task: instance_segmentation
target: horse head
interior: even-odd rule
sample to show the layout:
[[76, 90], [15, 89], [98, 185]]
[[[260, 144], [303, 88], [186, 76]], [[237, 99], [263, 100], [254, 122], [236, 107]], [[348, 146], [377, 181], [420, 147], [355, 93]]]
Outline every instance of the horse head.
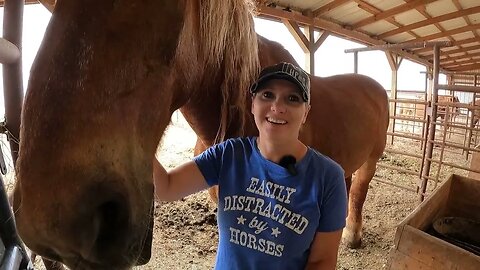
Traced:
[[[28, 247], [42, 256], [61, 262], [74, 269], [124, 269], [148, 262], [151, 250], [153, 219], [153, 197], [152, 162], [159, 142], [173, 111], [189, 101], [198, 89], [197, 83], [210, 76], [224, 88], [246, 89], [256, 72], [256, 43], [253, 30], [250, 1], [224, 0], [166, 2], [154, 0], [135, 1], [115, 0], [93, 0], [75, 1], [58, 1], [33, 67], [22, 113], [21, 140], [18, 160], [16, 165], [17, 179], [14, 196], [14, 207], [18, 231]], [[232, 126], [235, 109], [242, 108], [239, 97], [224, 93], [223, 98], [224, 113], [219, 136]], [[238, 118], [239, 127], [244, 123]]]

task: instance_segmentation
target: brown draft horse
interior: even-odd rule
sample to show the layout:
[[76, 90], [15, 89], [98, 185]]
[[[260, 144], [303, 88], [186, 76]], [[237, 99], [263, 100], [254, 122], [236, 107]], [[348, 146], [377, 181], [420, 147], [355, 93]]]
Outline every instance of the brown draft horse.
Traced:
[[57, 3], [32, 70], [22, 115], [21, 138], [13, 205], [19, 233], [27, 246], [39, 255], [65, 264], [72, 269], [129, 269], [132, 265], [145, 263], [150, 259], [153, 219], [152, 212], [153, 200], [152, 161], [160, 140], [173, 112], [188, 101], [220, 95], [221, 122], [217, 122], [218, 138], [238, 136], [243, 126], [245, 92], [230, 89], [247, 89], [259, 70], [256, 37], [253, 26], [253, 2], [248, 0], [184, 0], [172, 1], [150, 0], [64, 0]]
[[[362, 221], [362, 211], [369, 184], [374, 175], [376, 168], [376, 164], [383, 152], [386, 142], [386, 134], [389, 118], [388, 99], [384, 88], [371, 78], [365, 76], [353, 74], [346, 74], [323, 78], [311, 76], [311, 109], [306, 123], [301, 131], [300, 138], [304, 143], [314, 148], [338, 162], [345, 171], [347, 186], [349, 190], [349, 214], [347, 220], [347, 226], [344, 232], [344, 240], [349, 247], [356, 248], [361, 245]], [[198, 137], [194, 152], [197, 154], [216, 141], [215, 129], [218, 124], [217, 117], [212, 117], [212, 112], [219, 113], [217, 97], [213, 96], [204, 104], [205, 108], [199, 109], [204, 101], [196, 100], [198, 104], [187, 103], [181, 110], [185, 117], [191, 124]], [[267, 66], [283, 61], [295, 63], [294, 58], [279, 44], [258, 35], [258, 48], [261, 67]], [[252, 100], [247, 96], [245, 135], [258, 135], [249, 107]], [[216, 201], [218, 197], [216, 188], [209, 190], [211, 197]], [[197, 123], [205, 123], [204, 119], [212, 119], [207, 125]], [[352, 175], [356, 170], [355, 180], [351, 181]]]

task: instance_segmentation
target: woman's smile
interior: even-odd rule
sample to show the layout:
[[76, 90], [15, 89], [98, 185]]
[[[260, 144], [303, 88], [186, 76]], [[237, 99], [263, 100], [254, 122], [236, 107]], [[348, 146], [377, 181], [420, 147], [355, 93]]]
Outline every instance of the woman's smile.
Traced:
[[266, 118], [267, 122], [278, 125], [283, 125], [287, 124], [287, 121], [283, 120], [270, 117], [268, 117]]

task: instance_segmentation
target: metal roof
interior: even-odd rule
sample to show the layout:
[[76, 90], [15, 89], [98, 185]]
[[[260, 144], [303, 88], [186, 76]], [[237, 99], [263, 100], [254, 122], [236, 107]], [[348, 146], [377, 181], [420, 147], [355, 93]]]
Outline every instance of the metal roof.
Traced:
[[[257, 0], [257, 10], [260, 17], [284, 21], [292, 21], [304, 26], [309, 25], [320, 31], [325, 31], [369, 46], [378, 45], [416, 43], [426, 43], [434, 41], [448, 41], [453, 46], [441, 48], [440, 67], [445, 73], [480, 73], [480, 0], [277, 0], [273, 1], [265, 0]], [[431, 66], [433, 61], [433, 51], [431, 47], [411, 48], [395, 51], [400, 55], [406, 58], [425, 65]]]
[[[260, 17], [289, 22], [293, 22], [301, 26], [311, 26], [320, 31], [339, 36], [370, 46], [416, 43], [426, 44], [433, 41], [448, 41], [453, 46], [441, 48], [440, 67], [445, 73], [480, 73], [480, 0], [256, 0], [258, 13]], [[394, 52], [408, 59], [432, 67], [433, 57], [433, 51], [431, 47], [416, 48], [394, 49]], [[56, 0], [26, 0], [27, 4], [40, 2], [52, 10]], [[0, 0], [1, 7], [5, 1]]]

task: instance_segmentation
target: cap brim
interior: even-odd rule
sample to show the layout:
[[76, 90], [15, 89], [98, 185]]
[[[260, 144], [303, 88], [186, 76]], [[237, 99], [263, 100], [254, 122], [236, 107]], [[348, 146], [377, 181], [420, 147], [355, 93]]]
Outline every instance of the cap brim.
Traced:
[[273, 79], [281, 79], [289, 81], [297, 86], [298, 89], [301, 94], [304, 101], [308, 103], [308, 97], [306, 97], [306, 91], [300, 83], [289, 75], [284, 73], [279, 72], [277, 73], [271, 73], [264, 76], [260, 78], [254, 83], [250, 89], [250, 91], [252, 94], [257, 92], [258, 90], [262, 89], [262, 85], [269, 81]]

